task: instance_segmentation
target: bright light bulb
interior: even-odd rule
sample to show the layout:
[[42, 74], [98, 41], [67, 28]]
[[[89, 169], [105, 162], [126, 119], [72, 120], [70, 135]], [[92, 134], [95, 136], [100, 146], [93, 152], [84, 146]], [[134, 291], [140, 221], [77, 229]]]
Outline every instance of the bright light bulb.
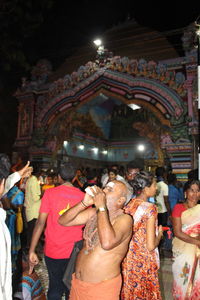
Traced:
[[79, 145], [79, 147], [78, 148], [82, 150], [84, 149], [84, 145]]
[[95, 152], [93, 153], [97, 153], [98, 152], [98, 148], [95, 147], [91, 149]]
[[93, 41], [94, 44], [99, 47], [102, 43], [103, 42], [99, 39], [97, 39]]
[[141, 152], [145, 150], [145, 146], [141, 144], [142, 145], [138, 145], [138, 150], [141, 151]]
[[135, 104], [132, 103], [130, 104], [127, 105], [133, 110], [136, 110], [141, 108], [141, 107]]
[[103, 150], [102, 153], [102, 154], [106, 154], [105, 155], [109, 152], [107, 150]]

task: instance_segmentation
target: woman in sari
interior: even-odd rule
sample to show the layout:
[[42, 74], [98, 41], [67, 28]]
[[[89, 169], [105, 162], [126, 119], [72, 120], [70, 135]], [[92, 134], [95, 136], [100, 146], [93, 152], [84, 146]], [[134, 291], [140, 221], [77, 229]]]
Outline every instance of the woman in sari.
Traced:
[[148, 202], [148, 198], [154, 196], [156, 192], [156, 182], [152, 174], [148, 172], [139, 172], [130, 183], [133, 188], [133, 192], [136, 196], [136, 198], [132, 199], [125, 208], [125, 212], [133, 216], [134, 223], [133, 228], [133, 235], [130, 243], [128, 252], [124, 260], [122, 265], [123, 283], [121, 297], [122, 300], [134, 300], [138, 299], [153, 300], [161, 300], [161, 297], [158, 278], [159, 256], [157, 247], [163, 234], [161, 225], [157, 227], [157, 208], [155, 204]]
[[187, 182], [184, 187], [184, 193], [186, 200], [184, 203], [180, 203], [175, 205], [172, 214], [172, 221], [175, 238], [174, 237], [172, 249], [173, 251], [174, 261], [172, 267], [174, 281], [173, 282], [173, 295], [174, 299], [179, 300], [200, 300], [200, 230], [200, 204], [197, 203], [200, 197], [200, 181], [196, 180], [192, 180]]

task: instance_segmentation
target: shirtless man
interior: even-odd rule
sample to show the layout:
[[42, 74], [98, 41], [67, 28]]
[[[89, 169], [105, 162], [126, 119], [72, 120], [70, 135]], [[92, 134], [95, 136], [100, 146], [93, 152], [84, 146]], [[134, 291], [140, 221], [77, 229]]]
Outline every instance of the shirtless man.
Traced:
[[[92, 187], [89, 187], [93, 193], [94, 198], [86, 193], [84, 199], [66, 212], [59, 218], [59, 224], [66, 226], [82, 225], [86, 224], [84, 232], [84, 245], [77, 258], [75, 273], [72, 279], [72, 286], [70, 296], [70, 300], [83, 300], [87, 299], [104, 300], [118, 300], [120, 295], [121, 283], [120, 264], [126, 254], [132, 233], [132, 218], [128, 215], [124, 213], [122, 209], [126, 200], [127, 190], [125, 184], [119, 181], [115, 181], [107, 184], [103, 190], [96, 186], [94, 191]], [[95, 208], [90, 206], [94, 204]]]

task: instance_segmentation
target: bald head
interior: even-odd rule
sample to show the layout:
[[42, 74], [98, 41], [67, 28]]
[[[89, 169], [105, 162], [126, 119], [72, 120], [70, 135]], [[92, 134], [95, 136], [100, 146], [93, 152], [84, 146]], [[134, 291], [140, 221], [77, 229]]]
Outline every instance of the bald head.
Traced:
[[121, 194], [121, 196], [126, 198], [127, 196], [127, 191], [128, 193], [127, 186], [121, 181], [116, 180], [115, 182], [114, 182], [119, 189], [119, 190]]
[[112, 208], [117, 205], [119, 208], [124, 206], [125, 202], [126, 202], [127, 196], [128, 191], [126, 186], [123, 182], [115, 180], [116, 181], [112, 181], [109, 185], [109, 182], [104, 189], [105, 195], [106, 193], [107, 204], [108, 208]]

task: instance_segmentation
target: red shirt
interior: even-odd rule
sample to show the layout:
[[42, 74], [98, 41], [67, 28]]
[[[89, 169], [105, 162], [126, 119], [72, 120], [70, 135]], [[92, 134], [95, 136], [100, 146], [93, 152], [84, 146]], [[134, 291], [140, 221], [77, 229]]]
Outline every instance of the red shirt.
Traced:
[[60, 186], [46, 190], [42, 199], [40, 209], [40, 213], [46, 213], [48, 214], [46, 227], [45, 232], [45, 242], [44, 251], [45, 255], [51, 258], [58, 259], [62, 259], [69, 258], [75, 242], [82, 239], [82, 230], [83, 226], [75, 226], [67, 227], [63, 226], [58, 223], [58, 218], [67, 210], [79, 202], [83, 199], [85, 194], [77, 188], [69, 186], [64, 185], [60, 185]]
[[172, 213], [172, 217], [178, 217], [180, 218], [183, 211], [187, 210], [186, 209], [185, 205], [182, 203], [177, 204], [175, 205], [173, 210]]

